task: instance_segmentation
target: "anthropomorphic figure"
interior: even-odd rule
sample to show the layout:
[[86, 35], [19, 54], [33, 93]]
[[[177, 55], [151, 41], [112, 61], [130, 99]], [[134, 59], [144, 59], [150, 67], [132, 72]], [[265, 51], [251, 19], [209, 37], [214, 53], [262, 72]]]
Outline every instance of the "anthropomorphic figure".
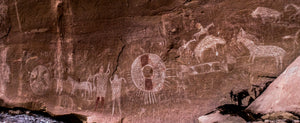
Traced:
[[114, 114], [114, 110], [115, 102], [117, 102], [119, 109], [120, 115], [121, 113], [121, 98], [120, 100], [121, 94], [121, 88], [122, 82], [126, 83], [126, 80], [122, 77], [119, 78], [117, 74], [115, 74], [113, 78], [110, 78], [110, 80], [112, 91], [112, 115]]
[[99, 101], [100, 102], [100, 106], [103, 107], [104, 105], [104, 100], [106, 95], [107, 87], [108, 77], [110, 73], [110, 68], [109, 70], [110, 65], [110, 63], [107, 67], [107, 69], [105, 73], [104, 74], [104, 70], [103, 66], [100, 67], [99, 71], [100, 72], [95, 75], [94, 76], [93, 82], [94, 86], [92, 86], [97, 88], [93, 89], [96, 91], [96, 95], [97, 99], [96, 100], [96, 105], [95, 110], [97, 109], [98, 105]]

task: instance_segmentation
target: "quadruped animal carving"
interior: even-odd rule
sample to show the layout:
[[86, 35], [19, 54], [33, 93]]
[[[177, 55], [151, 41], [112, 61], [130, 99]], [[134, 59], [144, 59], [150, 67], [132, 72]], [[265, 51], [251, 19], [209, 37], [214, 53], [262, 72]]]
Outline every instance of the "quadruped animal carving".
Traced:
[[295, 13], [288, 18], [291, 18], [289, 19], [294, 18], [300, 15], [300, 6], [298, 6], [294, 4], [287, 4], [284, 9], [285, 13], [287, 11], [289, 7], [293, 7], [295, 9], [296, 13]]
[[199, 63], [203, 61], [203, 60], [202, 56], [204, 51], [208, 49], [212, 49], [215, 53], [216, 52], [216, 55], [218, 55], [218, 52], [216, 50], [217, 46], [217, 44], [219, 44], [223, 45], [227, 42], [223, 39], [218, 37], [216, 37], [212, 35], [209, 35], [207, 36], [203, 39], [201, 41], [196, 47], [194, 51], [194, 54], [196, 58]]
[[276, 59], [276, 63], [279, 68], [282, 68], [282, 63], [284, 55], [285, 57], [286, 52], [285, 50], [277, 46], [267, 45], [255, 45], [255, 44], [252, 40], [247, 38], [249, 34], [248, 34], [241, 28], [239, 33], [237, 37], [237, 42], [241, 42], [242, 43], [249, 49], [250, 53], [249, 61], [253, 61], [251, 62], [253, 63], [256, 57], [274, 57]]
[[251, 15], [253, 18], [257, 18], [259, 17], [262, 19], [262, 23], [265, 24], [265, 22], [269, 19], [273, 19], [275, 21], [280, 21], [282, 13], [276, 10], [264, 7], [257, 7], [251, 14]]

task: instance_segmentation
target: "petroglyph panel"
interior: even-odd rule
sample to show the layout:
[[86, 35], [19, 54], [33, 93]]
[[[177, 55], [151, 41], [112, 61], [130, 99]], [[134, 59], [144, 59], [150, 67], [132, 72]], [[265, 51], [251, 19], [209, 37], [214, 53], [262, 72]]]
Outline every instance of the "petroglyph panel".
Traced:
[[34, 68], [30, 74], [30, 84], [31, 90], [32, 90], [34, 94], [38, 95], [42, 95], [46, 93], [46, 92], [49, 91], [50, 86], [51, 88], [50, 81], [50, 74], [48, 70], [45, 66], [39, 65], [38, 66]]
[[[156, 92], [160, 91], [163, 87], [163, 84], [165, 80], [166, 74], [165, 75], [166, 69], [165, 65], [159, 56], [155, 54], [151, 54], [147, 53], [137, 57], [132, 64], [131, 69], [131, 76], [134, 83], [137, 88], [143, 91], [148, 92]], [[147, 75], [151, 74], [150, 75], [150, 76]]]

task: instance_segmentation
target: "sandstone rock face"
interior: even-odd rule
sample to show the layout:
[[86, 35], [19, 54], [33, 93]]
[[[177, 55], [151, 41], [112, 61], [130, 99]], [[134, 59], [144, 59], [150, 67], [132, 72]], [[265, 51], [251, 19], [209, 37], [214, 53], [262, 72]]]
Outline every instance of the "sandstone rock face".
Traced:
[[[74, 113], [85, 115], [89, 122], [119, 122], [124, 116], [127, 122], [193, 122], [200, 116], [206, 114], [220, 105], [237, 103], [244, 106], [259, 95], [264, 86], [275, 79], [299, 54], [299, 37], [300, 23], [299, 10], [300, 2], [281, 0], [274, 1], [266, 0], [164, 0], [88, 0], [26, 0], [0, 0], [0, 85], [0, 97], [3, 101], [2, 106], [21, 107], [33, 110], [43, 109], [56, 115]], [[245, 90], [243, 96], [238, 96], [241, 90]]]
[[299, 106], [299, 102], [300, 98], [298, 94], [299, 88], [297, 85], [299, 84], [300, 74], [298, 69], [300, 64], [300, 57], [298, 57], [292, 64], [288, 66], [286, 70], [271, 84], [262, 95], [257, 98], [247, 109], [251, 110], [256, 113], [260, 113], [264, 114], [269, 113], [282, 111], [300, 113], [298, 106]]

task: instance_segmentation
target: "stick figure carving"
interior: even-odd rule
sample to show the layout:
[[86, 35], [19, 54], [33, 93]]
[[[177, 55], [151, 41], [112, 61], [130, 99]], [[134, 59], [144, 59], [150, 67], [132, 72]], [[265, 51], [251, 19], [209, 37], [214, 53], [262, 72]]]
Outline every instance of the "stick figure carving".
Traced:
[[125, 79], [122, 77], [119, 78], [117, 74], [115, 74], [113, 78], [110, 78], [110, 80], [112, 91], [112, 115], [114, 114], [114, 109], [116, 101], [117, 102], [119, 110], [119, 113], [122, 114], [121, 111], [121, 88], [122, 82], [127, 83]]
[[204, 34], [208, 34], [209, 27], [210, 28], [214, 26], [214, 23], [209, 24], [206, 28], [202, 28], [204, 27], [199, 23], [197, 23], [196, 26], [200, 31], [194, 34], [193, 36], [194, 36], [196, 40], [199, 40], [199, 37]]

